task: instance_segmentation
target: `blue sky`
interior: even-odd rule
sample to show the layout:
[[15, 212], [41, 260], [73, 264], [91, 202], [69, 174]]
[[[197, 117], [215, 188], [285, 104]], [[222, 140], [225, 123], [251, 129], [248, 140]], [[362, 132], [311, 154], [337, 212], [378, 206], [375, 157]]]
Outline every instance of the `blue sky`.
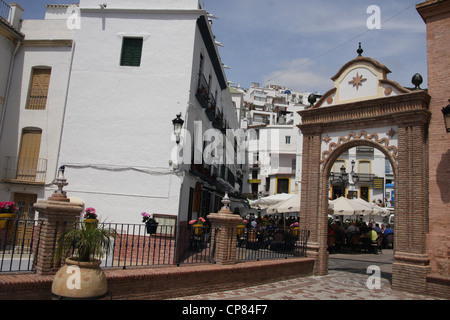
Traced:
[[[333, 87], [331, 77], [336, 74], [340, 67], [357, 56], [358, 43], [362, 42], [363, 55], [373, 58], [388, 67], [393, 72], [387, 77], [405, 86], [411, 87], [411, 77], [418, 72], [425, 78], [421, 88], [427, 88], [426, 26], [414, 6], [421, 0], [278, 0], [199, 0], [207, 11], [220, 19], [213, 20], [213, 31], [217, 40], [225, 46], [219, 48], [223, 63], [232, 69], [226, 69], [227, 80], [248, 89], [253, 81], [262, 85], [277, 84], [289, 87], [297, 91], [316, 91], [324, 93]], [[43, 19], [46, 3], [72, 3], [78, 1], [58, 0], [17, 0], [25, 9], [23, 17], [27, 19], [36, 18]], [[380, 8], [380, 29], [368, 29], [367, 20], [373, 17], [374, 11], [366, 12], [371, 4]]]

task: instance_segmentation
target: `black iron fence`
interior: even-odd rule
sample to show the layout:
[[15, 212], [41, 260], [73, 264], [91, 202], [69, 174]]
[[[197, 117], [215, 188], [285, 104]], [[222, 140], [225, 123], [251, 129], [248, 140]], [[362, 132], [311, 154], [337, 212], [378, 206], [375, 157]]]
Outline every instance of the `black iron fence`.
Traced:
[[7, 272], [30, 271], [34, 271], [34, 259], [37, 252], [36, 250], [39, 239], [39, 233], [41, 229], [41, 223], [37, 220], [29, 220], [9, 218], [0, 218], [0, 272]]
[[[116, 234], [109, 252], [101, 258], [103, 268], [121, 268], [160, 265], [173, 265], [203, 263], [214, 263], [216, 242], [213, 236], [217, 233], [209, 226], [198, 227], [187, 225], [182, 226], [168, 225], [159, 225], [153, 230], [142, 224], [106, 223], [100, 223], [100, 227], [110, 230], [114, 230]], [[303, 230], [282, 230], [268, 227], [260, 230], [248, 228], [238, 229], [237, 240], [237, 261], [275, 259], [306, 256], [306, 243], [308, 236], [308, 232]], [[9, 272], [34, 271], [34, 263], [38, 253], [39, 236], [42, 228], [42, 223], [37, 220], [8, 219], [0, 218], [0, 272]], [[56, 249], [56, 234], [54, 247]]]
[[275, 226], [267, 226], [256, 229], [254, 228], [238, 228], [237, 259], [241, 261], [250, 260], [281, 259], [296, 257], [306, 257], [306, 246], [309, 234], [309, 231], [305, 230], [300, 230], [299, 228], [291, 229], [276, 228]]
[[135, 266], [164, 265], [177, 265], [191, 263], [207, 263], [211, 262], [212, 253], [211, 242], [211, 229], [205, 226], [202, 228], [194, 228], [191, 226], [179, 226], [159, 225], [153, 230], [141, 224], [131, 224], [110, 223], [102, 225], [104, 228], [114, 230], [117, 235], [114, 239], [110, 252], [102, 259], [102, 267], [121, 267], [123, 268]]

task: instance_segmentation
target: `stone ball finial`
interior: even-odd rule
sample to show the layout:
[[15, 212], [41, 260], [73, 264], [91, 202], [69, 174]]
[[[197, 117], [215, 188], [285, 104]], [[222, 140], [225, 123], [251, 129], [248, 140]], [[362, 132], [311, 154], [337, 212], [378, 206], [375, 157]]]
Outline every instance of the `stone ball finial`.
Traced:
[[308, 102], [309, 102], [311, 107], [313, 106], [317, 99], [315, 95], [316, 94], [311, 93], [308, 97]]

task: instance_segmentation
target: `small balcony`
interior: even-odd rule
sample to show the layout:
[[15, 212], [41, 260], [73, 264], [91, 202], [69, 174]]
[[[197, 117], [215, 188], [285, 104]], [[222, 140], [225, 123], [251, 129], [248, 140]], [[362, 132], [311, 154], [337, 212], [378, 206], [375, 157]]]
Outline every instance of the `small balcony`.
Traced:
[[10, 156], [6, 156], [3, 169], [2, 181], [5, 182], [21, 183], [30, 184], [44, 184], [45, 182], [47, 167], [47, 159], [37, 158], [21, 158]]
[[372, 183], [375, 177], [376, 177], [375, 174], [362, 173], [358, 173], [357, 175], [358, 179], [358, 182], [363, 183]]

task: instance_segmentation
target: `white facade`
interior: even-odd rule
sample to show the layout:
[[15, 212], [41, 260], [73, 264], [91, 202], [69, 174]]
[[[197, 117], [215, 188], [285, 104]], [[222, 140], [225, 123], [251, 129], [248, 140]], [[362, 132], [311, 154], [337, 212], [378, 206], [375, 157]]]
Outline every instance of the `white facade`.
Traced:
[[[17, 44], [10, 75], [2, 122], [0, 142], [0, 163], [2, 170], [0, 186], [0, 195], [1, 199], [16, 201], [24, 217], [33, 218], [32, 202], [50, 195], [53, 191], [52, 183], [55, 177], [63, 122], [73, 49], [73, 31], [66, 27], [65, 21], [26, 20], [20, 22], [16, 26], [24, 36]], [[34, 70], [47, 70], [50, 80], [46, 94], [46, 100], [33, 94], [31, 88]], [[35, 150], [25, 150], [25, 135], [32, 132], [40, 138], [33, 147]], [[29, 104], [37, 100], [44, 101], [40, 109], [30, 108]], [[33, 154], [33, 159], [29, 159], [23, 154]], [[5, 46], [0, 46], [0, 50], [4, 50]]]
[[[203, 132], [214, 126], [196, 96], [199, 83], [200, 57], [202, 55], [202, 73], [208, 80], [208, 88], [216, 97], [215, 111], [228, 128], [236, 128], [238, 124], [220, 59], [205, 11], [200, 8], [198, 0], [156, 1], [133, 0], [124, 2], [109, 0], [106, 7], [100, 6], [97, 1], [81, 0], [79, 7], [56, 5], [47, 6], [46, 20], [24, 21], [22, 29], [28, 39], [41, 41], [32, 42], [33, 46], [21, 48], [21, 64], [14, 73], [15, 87], [11, 97], [17, 107], [7, 117], [9, 126], [15, 127], [14, 141], [7, 137], [2, 141], [1, 156], [17, 153], [21, 128], [31, 126], [43, 129], [39, 156], [48, 160], [45, 184], [37, 186], [9, 181], [2, 183], [2, 197], [11, 197], [17, 187], [46, 199], [53, 191], [52, 182], [60, 165], [66, 166], [65, 175], [69, 183], [66, 189], [70, 197], [80, 198], [87, 206], [96, 207], [100, 220], [110, 222], [141, 223], [141, 212], [172, 216], [182, 221], [216, 208], [217, 198], [224, 191], [214, 184], [201, 196], [213, 198], [201, 202], [211, 204], [200, 213], [183, 204], [193, 202], [191, 189], [195, 189], [200, 179], [192, 172], [191, 163], [180, 163], [174, 155], [177, 147], [186, 154], [193, 142], [189, 138], [196, 122]], [[46, 110], [24, 110], [32, 66], [51, 66], [50, 85]], [[129, 65], [123, 60], [126, 49], [125, 39], [141, 39], [141, 52], [138, 65]], [[172, 120], [181, 111], [185, 130], [179, 145], [175, 142]], [[219, 166], [212, 166], [209, 168], [211, 176]], [[229, 172], [236, 174], [235, 166], [229, 166]]]
[[297, 112], [304, 109], [309, 93], [296, 92], [290, 89], [273, 85], [266, 87], [260, 87], [258, 83], [253, 83], [246, 93], [245, 98], [246, 113], [244, 120], [248, 123], [247, 130], [254, 130], [254, 141], [250, 141], [249, 152], [248, 192], [254, 197], [284, 193], [299, 194], [301, 183], [302, 143], [300, 132], [296, 125], [300, 123], [301, 119]]

